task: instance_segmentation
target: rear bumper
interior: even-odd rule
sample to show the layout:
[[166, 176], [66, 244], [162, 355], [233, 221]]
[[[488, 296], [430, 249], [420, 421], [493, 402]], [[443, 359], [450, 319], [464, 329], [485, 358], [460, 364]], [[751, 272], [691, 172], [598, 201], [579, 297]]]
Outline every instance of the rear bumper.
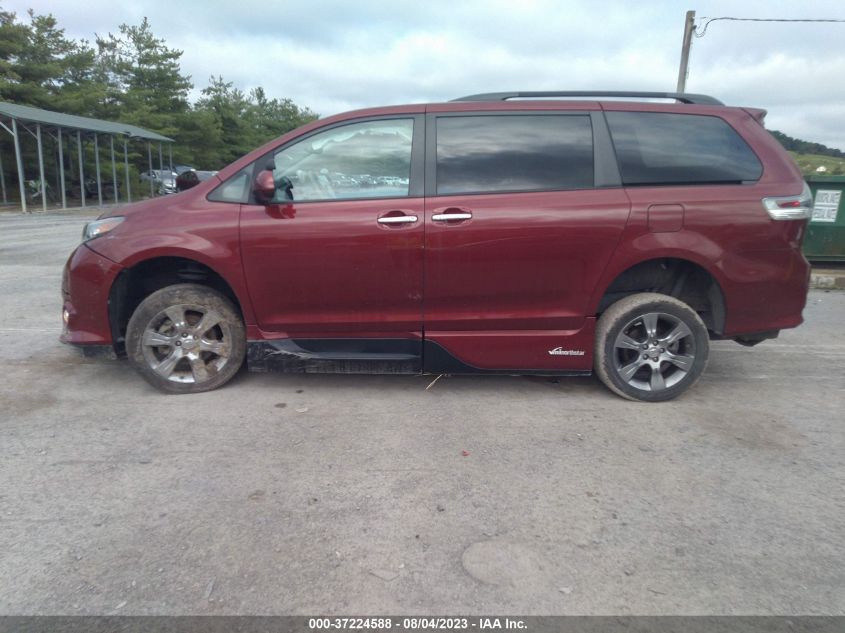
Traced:
[[730, 261], [721, 269], [733, 271], [725, 288], [727, 315], [724, 335], [728, 337], [796, 327], [803, 322], [802, 312], [806, 304], [810, 281], [810, 264], [799, 250], [781, 250], [763, 251], [731, 256]]
[[109, 320], [108, 307], [109, 292], [113, 282], [122, 269], [119, 265], [93, 251], [83, 244], [78, 247], [70, 257], [64, 269], [62, 285], [63, 309], [62, 307], [63, 328], [60, 340], [65, 343], [86, 346], [111, 346], [112, 338]]

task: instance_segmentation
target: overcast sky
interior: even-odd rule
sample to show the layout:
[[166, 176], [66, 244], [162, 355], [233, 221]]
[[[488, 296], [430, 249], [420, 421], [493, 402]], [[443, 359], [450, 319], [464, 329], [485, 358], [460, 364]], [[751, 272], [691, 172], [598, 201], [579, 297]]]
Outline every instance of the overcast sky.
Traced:
[[[103, 36], [123, 22], [137, 24], [147, 15], [157, 36], [165, 38], [169, 46], [183, 50], [182, 70], [193, 77], [195, 98], [211, 74], [222, 75], [244, 91], [261, 84], [270, 97], [286, 97], [324, 116], [353, 108], [399, 103], [439, 101], [484, 91], [555, 89], [675, 90], [685, 10], [695, 9], [700, 25], [706, 17], [845, 18], [845, 1], [649, 1], [645, 0], [576, 2], [533, 0], [485, 0], [477, 2], [454, 0], [415, 0], [302, 1], [246, 0], [228, 1], [0, 0], [5, 9], [23, 14], [30, 6], [38, 13], [53, 13], [70, 36], [93, 40], [95, 32]], [[718, 21], [711, 24], [704, 37], [693, 39], [687, 91], [711, 94], [730, 104], [767, 108], [767, 127], [845, 150], [845, 24], [791, 24]]]

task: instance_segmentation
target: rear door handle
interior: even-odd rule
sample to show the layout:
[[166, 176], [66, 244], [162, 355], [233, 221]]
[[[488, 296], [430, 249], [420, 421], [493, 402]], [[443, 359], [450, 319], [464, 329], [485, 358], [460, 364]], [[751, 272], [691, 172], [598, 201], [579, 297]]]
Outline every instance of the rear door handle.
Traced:
[[443, 221], [464, 220], [471, 219], [473, 214], [469, 213], [457, 213], [447, 214], [432, 214], [432, 221]]
[[414, 215], [405, 215], [401, 216], [393, 216], [381, 217], [377, 220], [379, 224], [391, 225], [400, 224], [406, 224], [413, 223], [418, 221], [418, 216]]
[[439, 210], [431, 216], [431, 220], [440, 222], [470, 220], [473, 216], [470, 210], [454, 207]]

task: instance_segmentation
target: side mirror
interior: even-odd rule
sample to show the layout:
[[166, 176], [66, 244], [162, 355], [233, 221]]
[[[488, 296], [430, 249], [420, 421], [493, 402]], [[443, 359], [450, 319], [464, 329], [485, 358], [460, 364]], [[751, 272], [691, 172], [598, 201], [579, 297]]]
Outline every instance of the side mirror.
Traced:
[[294, 200], [292, 192], [293, 184], [287, 176], [283, 176], [277, 183], [277, 187], [282, 190], [284, 196], [284, 200], [291, 202]]
[[266, 204], [272, 200], [276, 190], [274, 177], [271, 171], [264, 170], [257, 175], [253, 184], [253, 191], [259, 203]]

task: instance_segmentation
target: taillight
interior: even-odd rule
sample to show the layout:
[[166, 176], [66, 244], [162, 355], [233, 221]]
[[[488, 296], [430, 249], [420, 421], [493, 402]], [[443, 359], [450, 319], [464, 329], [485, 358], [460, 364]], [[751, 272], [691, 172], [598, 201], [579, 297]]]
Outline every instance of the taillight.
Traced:
[[798, 196], [776, 197], [771, 197], [762, 199], [762, 203], [772, 219], [777, 220], [795, 220], [808, 219], [812, 217], [813, 203], [812, 193], [805, 182], [802, 193]]

